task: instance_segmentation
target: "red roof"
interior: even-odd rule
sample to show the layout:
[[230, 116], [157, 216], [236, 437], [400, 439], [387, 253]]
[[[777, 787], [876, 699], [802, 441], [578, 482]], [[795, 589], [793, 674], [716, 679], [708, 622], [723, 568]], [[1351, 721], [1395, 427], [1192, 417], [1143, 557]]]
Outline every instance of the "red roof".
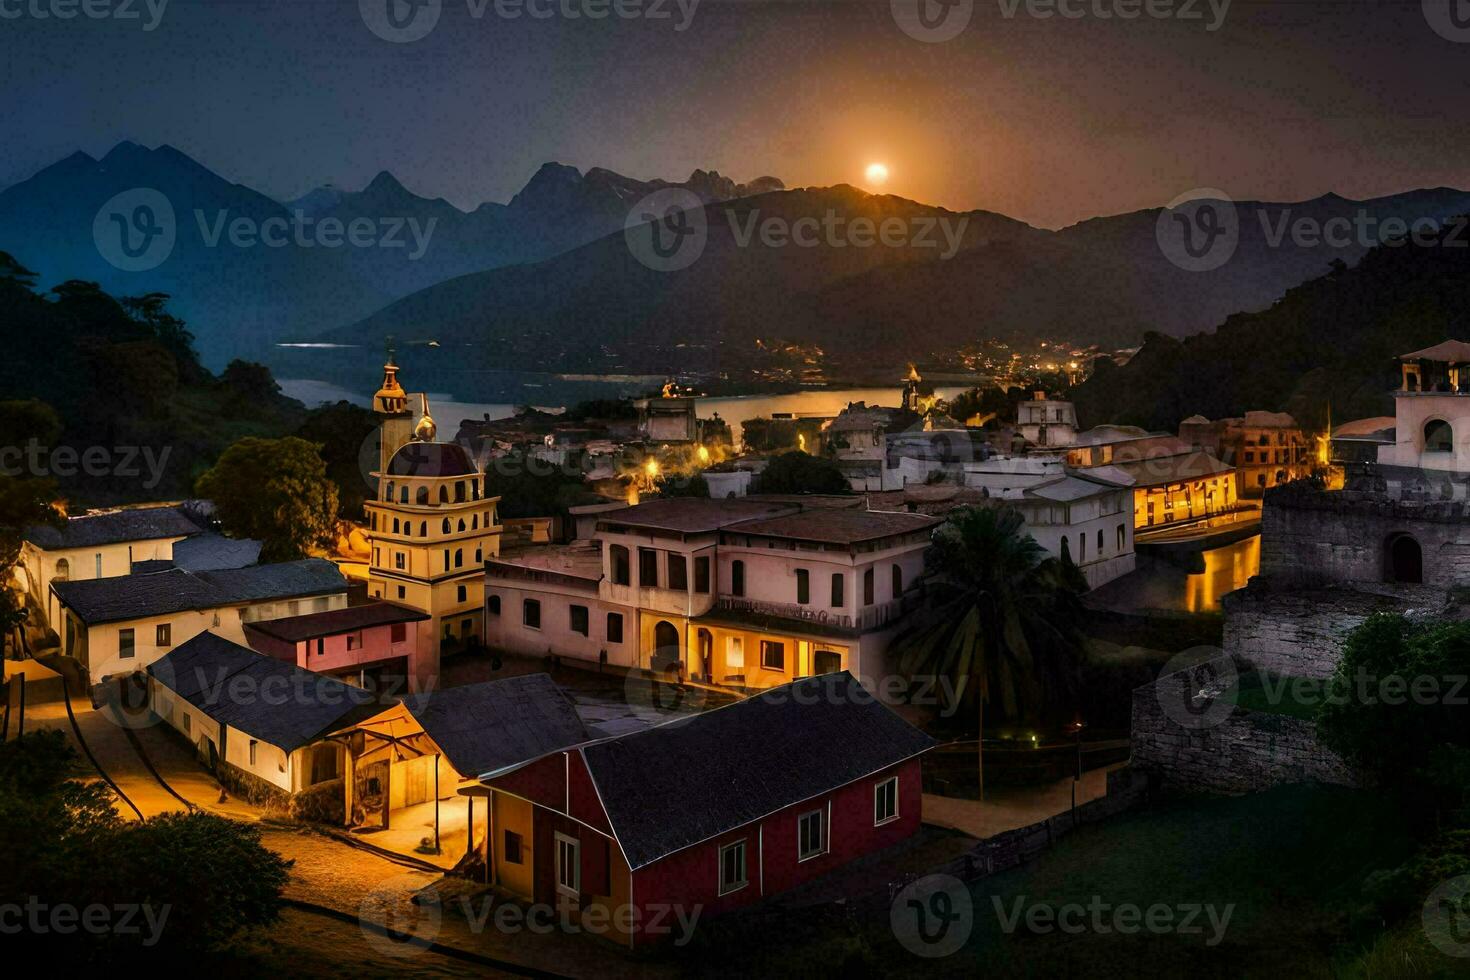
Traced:
[[367, 604], [270, 620], [247, 623], [246, 627], [283, 641], [294, 642], [352, 632], [371, 627], [400, 623], [423, 621], [431, 618], [425, 612], [385, 601], [376, 601]]

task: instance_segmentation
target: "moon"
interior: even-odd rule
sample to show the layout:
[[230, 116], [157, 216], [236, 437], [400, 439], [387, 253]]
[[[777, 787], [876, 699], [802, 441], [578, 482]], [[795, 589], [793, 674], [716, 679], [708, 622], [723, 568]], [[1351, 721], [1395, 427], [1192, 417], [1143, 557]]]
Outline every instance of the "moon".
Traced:
[[868, 165], [865, 172], [866, 182], [871, 186], [880, 186], [885, 185], [889, 177], [889, 172], [887, 166], [881, 163], [875, 162]]

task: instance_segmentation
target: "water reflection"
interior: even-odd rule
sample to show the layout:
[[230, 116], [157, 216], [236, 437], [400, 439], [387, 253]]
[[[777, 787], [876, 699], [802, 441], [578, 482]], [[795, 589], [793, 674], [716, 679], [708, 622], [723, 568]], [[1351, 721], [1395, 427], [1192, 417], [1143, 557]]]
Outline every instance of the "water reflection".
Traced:
[[1240, 541], [1193, 555], [1182, 555], [1168, 560], [1144, 554], [1139, 554], [1136, 571], [1107, 585], [1092, 594], [1096, 600], [1110, 607], [1127, 610], [1153, 609], [1190, 612], [1211, 612], [1219, 610], [1221, 596], [1242, 587], [1259, 571], [1260, 553], [1259, 534]]

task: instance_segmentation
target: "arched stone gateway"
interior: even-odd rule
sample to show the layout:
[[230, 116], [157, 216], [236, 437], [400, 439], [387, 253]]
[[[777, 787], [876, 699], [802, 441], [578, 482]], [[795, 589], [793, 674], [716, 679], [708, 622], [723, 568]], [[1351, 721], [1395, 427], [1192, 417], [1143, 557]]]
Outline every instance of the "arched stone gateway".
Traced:
[[665, 671], [670, 669], [681, 660], [681, 646], [679, 630], [669, 621], [659, 621], [654, 628], [654, 651], [651, 658], [650, 668], [656, 671]]
[[1423, 559], [1421, 547], [1415, 538], [1408, 534], [1398, 533], [1389, 537], [1386, 546], [1386, 580], [1390, 582], [1419, 584], [1423, 582]]

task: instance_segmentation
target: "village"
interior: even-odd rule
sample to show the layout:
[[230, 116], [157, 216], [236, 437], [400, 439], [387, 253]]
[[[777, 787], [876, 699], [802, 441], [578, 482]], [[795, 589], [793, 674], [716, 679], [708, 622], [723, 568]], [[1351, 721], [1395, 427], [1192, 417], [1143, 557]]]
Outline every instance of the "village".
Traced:
[[[1186, 418], [1175, 433], [1084, 423], [1064, 392], [1021, 383], [1000, 398], [938, 399], [912, 366], [888, 405], [850, 404], [837, 415], [756, 419], [737, 433], [674, 385], [595, 419], [526, 411], [506, 420], [441, 420], [390, 351], [375, 395], [365, 520], [342, 529], [336, 549], [297, 560], [265, 561], [260, 541], [225, 534], [211, 500], [194, 499], [73, 514], [24, 533], [12, 583], [26, 613], [6, 648], [3, 728], [9, 741], [34, 730], [63, 732], [126, 819], [200, 810], [261, 827], [266, 846], [296, 860], [278, 943], [351, 942], [374, 970], [407, 953], [457, 969], [579, 976], [683, 971], [676, 948], [732, 949], [760, 934], [827, 936], [836, 908], [883, 924], [874, 962], [969, 973], [986, 881], [1035, 864], [1081, 827], [1105, 840], [1115, 822], [1173, 792], [1242, 799], [1290, 786], [1370, 786], [1369, 766], [1320, 737], [1301, 683], [1332, 684], [1356, 629], [1385, 616], [1456, 621], [1467, 574], [1470, 446], [1458, 432], [1470, 383], [1470, 344], [1452, 340], [1400, 357], [1394, 414], [1311, 431], [1283, 412]], [[507, 517], [496, 481], [506, 464], [540, 466], [581, 487], [576, 503]], [[1212, 594], [1166, 607], [1147, 598], [1160, 578]], [[972, 596], [1014, 575], [1015, 608]], [[958, 908], [953, 932], [924, 930], [922, 911]], [[1214, 553], [1234, 555], [1223, 587], [1208, 578]]]

